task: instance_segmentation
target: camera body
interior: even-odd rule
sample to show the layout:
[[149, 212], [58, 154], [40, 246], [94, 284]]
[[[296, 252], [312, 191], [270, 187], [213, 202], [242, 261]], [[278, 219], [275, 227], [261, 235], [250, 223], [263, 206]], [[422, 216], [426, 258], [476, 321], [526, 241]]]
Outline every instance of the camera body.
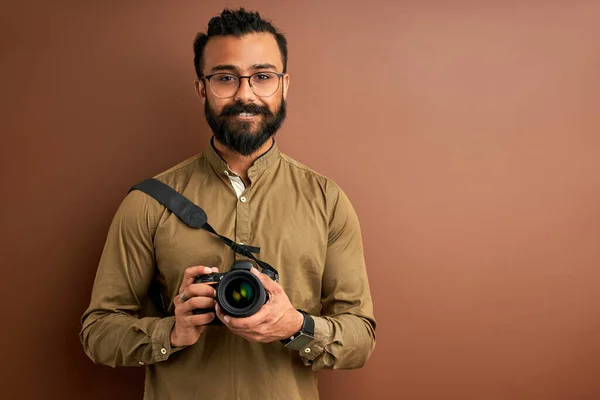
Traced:
[[[262, 283], [258, 277], [251, 272], [251, 268], [255, 266], [250, 260], [239, 260], [234, 263], [229, 271], [222, 273], [215, 273], [199, 275], [195, 278], [194, 283], [203, 283], [212, 284], [216, 292], [216, 300], [223, 313], [230, 316], [238, 318], [248, 317], [258, 312], [263, 305], [268, 301], [268, 295]], [[214, 308], [193, 309], [193, 314], [201, 314], [211, 312], [216, 312]], [[277, 283], [278, 275], [272, 271], [264, 270], [262, 272]], [[222, 325], [221, 321], [215, 314], [215, 318], [206, 325]]]

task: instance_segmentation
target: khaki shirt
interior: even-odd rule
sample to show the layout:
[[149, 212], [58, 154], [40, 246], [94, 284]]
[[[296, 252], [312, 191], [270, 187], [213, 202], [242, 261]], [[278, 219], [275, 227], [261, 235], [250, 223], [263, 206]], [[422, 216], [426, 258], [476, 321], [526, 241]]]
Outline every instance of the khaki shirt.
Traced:
[[310, 313], [315, 319], [315, 340], [300, 351], [288, 349], [278, 341], [266, 344], [251, 342], [232, 333], [224, 326], [208, 326], [195, 345], [171, 349], [170, 332], [175, 321], [173, 316], [159, 316], [149, 310], [147, 291], [151, 282], [158, 282], [171, 312], [185, 269], [197, 265], [218, 267], [220, 273], [229, 270], [235, 259], [242, 259], [215, 236], [202, 229], [192, 229], [152, 198], [140, 191], [135, 190], [126, 195], [113, 219], [99, 264], [89, 307], [82, 316], [80, 338], [86, 353], [94, 362], [111, 366], [146, 366], [145, 399], [208, 399], [212, 400], [253, 399], [318, 399], [317, 374], [318, 369], [351, 369], [361, 367], [373, 351], [375, 344], [375, 322], [358, 219], [348, 198], [336, 184], [285, 155], [273, 144], [270, 150], [257, 160], [247, 173], [251, 183], [238, 198], [228, 177], [233, 173], [212, 147], [156, 176], [205, 210], [209, 222], [217, 232], [240, 243], [261, 248], [258, 257], [278, 270], [281, 284], [294, 307]]

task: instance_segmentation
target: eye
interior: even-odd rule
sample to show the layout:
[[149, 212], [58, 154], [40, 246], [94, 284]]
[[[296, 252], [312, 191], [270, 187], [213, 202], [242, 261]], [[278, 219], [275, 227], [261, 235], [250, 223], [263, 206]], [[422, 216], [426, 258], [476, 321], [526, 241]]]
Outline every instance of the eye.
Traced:
[[258, 80], [267, 80], [273, 78], [273, 74], [265, 73], [260, 73], [256, 75], [255, 74], [255, 79]]
[[234, 81], [238, 78], [234, 77], [236, 76], [225, 74], [221, 75], [214, 76], [216, 77], [219, 82], [223, 82], [225, 83]]

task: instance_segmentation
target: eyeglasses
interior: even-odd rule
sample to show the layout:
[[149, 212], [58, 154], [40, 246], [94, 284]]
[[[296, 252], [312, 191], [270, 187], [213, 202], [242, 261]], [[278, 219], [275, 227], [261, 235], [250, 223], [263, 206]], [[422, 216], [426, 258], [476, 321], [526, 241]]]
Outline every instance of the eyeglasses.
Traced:
[[208, 82], [214, 95], [220, 98], [229, 98], [234, 96], [239, 90], [241, 79], [247, 78], [251, 89], [256, 96], [263, 97], [269, 97], [279, 90], [280, 80], [285, 74], [274, 72], [258, 72], [248, 76], [240, 76], [229, 73], [215, 73], [204, 77]]

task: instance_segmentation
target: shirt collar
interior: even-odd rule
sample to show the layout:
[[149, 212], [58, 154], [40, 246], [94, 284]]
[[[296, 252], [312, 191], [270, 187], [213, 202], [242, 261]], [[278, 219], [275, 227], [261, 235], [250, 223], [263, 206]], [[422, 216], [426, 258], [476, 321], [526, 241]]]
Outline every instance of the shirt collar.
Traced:
[[[255, 160], [253, 164], [248, 171], [248, 177], [251, 179], [261, 174], [276, 162], [280, 156], [280, 152], [274, 138], [272, 145], [268, 150]], [[210, 140], [210, 145], [204, 152], [207, 159], [218, 174], [228, 176], [237, 176], [237, 174], [230, 169], [227, 163], [219, 154], [214, 145], [214, 135]]]

